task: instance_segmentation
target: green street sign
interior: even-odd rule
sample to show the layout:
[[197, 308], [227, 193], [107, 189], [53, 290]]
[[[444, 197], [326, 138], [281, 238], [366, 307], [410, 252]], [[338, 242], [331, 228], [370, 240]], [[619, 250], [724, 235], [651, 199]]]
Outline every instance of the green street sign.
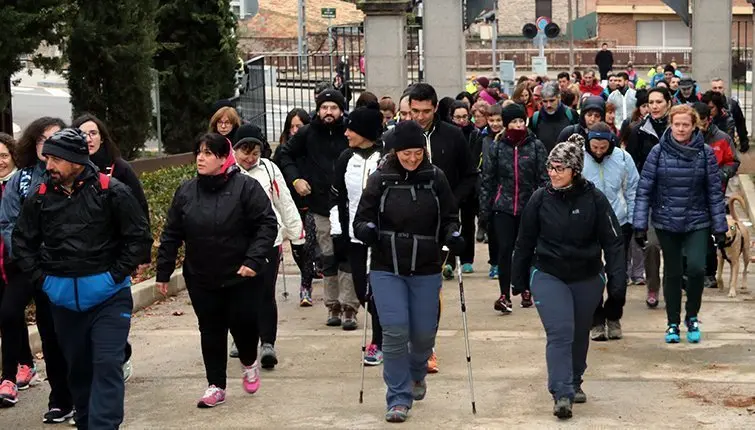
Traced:
[[321, 14], [322, 18], [333, 19], [337, 18], [336, 17], [336, 8], [321, 8]]

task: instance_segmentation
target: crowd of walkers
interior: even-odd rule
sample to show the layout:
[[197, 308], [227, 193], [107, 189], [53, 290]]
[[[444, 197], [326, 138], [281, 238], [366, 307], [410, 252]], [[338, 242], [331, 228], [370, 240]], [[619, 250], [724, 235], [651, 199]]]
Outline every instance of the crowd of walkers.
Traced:
[[[547, 337], [548, 386], [558, 418], [572, 417], [572, 404], [588, 401], [582, 388], [589, 342], [621, 338], [627, 285], [647, 285], [646, 306], [657, 308], [662, 284], [667, 317], [666, 343], [680, 343], [683, 328], [689, 343], [701, 342], [699, 314], [704, 286], [716, 286], [716, 247], [724, 246], [726, 229], [724, 193], [739, 164], [737, 152], [749, 149], [742, 111], [717, 78], [703, 94], [694, 81], [669, 65], [649, 75], [650, 88], [641, 88], [636, 72], [600, 69], [601, 83], [594, 70], [559, 74], [557, 80], [522, 76], [509, 98], [498, 81], [479, 76], [454, 98], [440, 98], [431, 84], [415, 83], [395, 100], [363, 91], [350, 111], [350, 98], [328, 82], [315, 88], [315, 112], [297, 108], [289, 111], [274, 151], [261, 128], [244, 122], [230, 102], [220, 101], [211, 108], [208, 131], [195, 139], [196, 175], [176, 189], [159, 242], [156, 264], [158, 290], [167, 295], [180, 248], [184, 245], [183, 277], [198, 321], [207, 385], [196, 406], [209, 409], [226, 401], [227, 355], [239, 358], [243, 389], [251, 395], [260, 389], [262, 369], [274, 369], [279, 359], [275, 347], [278, 319], [275, 294], [284, 241], [289, 241], [300, 272], [299, 306], [313, 307], [313, 280], [324, 280], [325, 325], [356, 331], [361, 307], [370, 315], [372, 336], [363, 356], [364, 365], [383, 365], [387, 422], [405, 422], [414, 403], [427, 396], [427, 374], [440, 371], [434, 343], [441, 314], [442, 281], [474, 272], [475, 242], [486, 242], [489, 253], [487, 276], [500, 286], [493, 310], [513, 314], [512, 296], [521, 295], [521, 308], [536, 307]], [[117, 428], [123, 420], [124, 385], [132, 373], [129, 333], [131, 313], [130, 276], [148, 267], [152, 242], [147, 201], [136, 173], [120, 155], [105, 123], [87, 113], [67, 127], [62, 120], [44, 117], [32, 122], [17, 140], [0, 134], [0, 216], [2, 372], [0, 404], [13, 407], [22, 391], [38, 381], [23, 311], [33, 299], [51, 391], [45, 423], [73, 421], [80, 428]], [[686, 290], [686, 314], [681, 320], [682, 290]]]

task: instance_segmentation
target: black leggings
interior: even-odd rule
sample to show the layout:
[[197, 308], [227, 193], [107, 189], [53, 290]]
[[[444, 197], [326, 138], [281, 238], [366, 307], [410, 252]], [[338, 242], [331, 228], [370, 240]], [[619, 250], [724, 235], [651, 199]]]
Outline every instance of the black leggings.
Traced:
[[299, 210], [300, 215], [304, 225], [306, 241], [304, 245], [296, 245], [292, 246], [292, 251], [293, 257], [301, 273], [301, 287], [311, 290], [312, 282], [315, 276], [316, 266], [316, 251], [317, 241], [315, 231], [315, 224], [312, 215], [306, 210]]
[[47, 375], [51, 389], [49, 397], [48, 407], [69, 410], [74, 406], [67, 379], [67, 366], [56, 334], [51, 312], [49, 299], [45, 293], [29, 284], [26, 276], [11, 265], [5, 265], [9, 283], [3, 288], [2, 301], [0, 308], [0, 332], [2, 336], [2, 379], [16, 382], [17, 365], [21, 364], [33, 366], [33, 360], [30, 348], [25, 315], [26, 306], [34, 299], [36, 311], [36, 322], [41, 339]]
[[259, 327], [260, 341], [263, 343], [275, 344], [277, 333], [278, 312], [276, 298], [275, 299], [277, 277], [281, 254], [281, 247], [274, 247], [268, 257], [268, 262], [260, 274], [263, 285], [263, 295], [259, 313]]
[[227, 335], [230, 330], [238, 350], [241, 363], [246, 366], [252, 365], [257, 359], [257, 349], [259, 340], [258, 315], [263, 295], [262, 279], [259, 277], [238, 279], [234, 285], [222, 287], [200, 284], [190, 277], [186, 277], [187, 289], [199, 324], [202, 354], [208, 383], [222, 389], [226, 389], [227, 345]]
[[493, 228], [495, 234], [498, 247], [498, 256], [499, 276], [498, 280], [499, 284], [500, 294], [510, 300], [511, 290], [511, 269], [512, 257], [519, 229], [520, 221], [520, 216], [516, 216], [502, 212], [494, 212], [492, 219]]
[[372, 336], [371, 343], [377, 345], [378, 349], [382, 350], [382, 330], [371, 290], [368, 298], [367, 295], [368, 279], [367, 272], [367, 252], [369, 248], [364, 245], [351, 242], [349, 252], [349, 262], [351, 267], [353, 280], [356, 294], [359, 301], [363, 306], [368, 299], [367, 310], [371, 314], [372, 332]]
[[473, 263], [475, 254], [475, 250], [476, 218], [478, 211], [477, 197], [475, 195], [474, 198], [469, 202], [462, 203], [460, 208], [461, 228], [461, 233], [465, 242], [464, 252], [460, 256], [461, 264]]

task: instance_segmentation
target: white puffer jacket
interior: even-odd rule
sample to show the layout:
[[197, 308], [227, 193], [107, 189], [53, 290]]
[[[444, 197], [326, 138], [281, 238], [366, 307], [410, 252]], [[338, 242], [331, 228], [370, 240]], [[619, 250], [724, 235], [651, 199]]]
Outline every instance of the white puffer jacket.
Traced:
[[302, 221], [297, 208], [293, 200], [281, 171], [272, 161], [261, 157], [258, 162], [248, 171], [239, 165], [241, 172], [257, 180], [266, 192], [272, 204], [273, 209], [277, 218], [279, 227], [275, 243], [275, 247], [281, 245], [284, 240], [290, 240], [293, 245], [299, 245], [305, 243], [305, 234]]
[[370, 174], [376, 171], [381, 159], [381, 148], [376, 145], [368, 149], [350, 148], [344, 151], [336, 162], [334, 168], [333, 184], [331, 188], [331, 197], [335, 205], [331, 210], [330, 218], [331, 222], [331, 234], [340, 234], [347, 231], [353, 243], [363, 243], [355, 238], [353, 228], [353, 223], [362, 193]]

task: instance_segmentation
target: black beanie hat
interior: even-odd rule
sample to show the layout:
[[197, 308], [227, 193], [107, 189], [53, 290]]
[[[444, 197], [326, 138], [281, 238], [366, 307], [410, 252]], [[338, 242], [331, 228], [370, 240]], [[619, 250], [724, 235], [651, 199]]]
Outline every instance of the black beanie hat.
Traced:
[[236, 149], [243, 143], [252, 142], [250, 141], [254, 140], [260, 143], [259, 144], [264, 146], [264, 142], [266, 142], [266, 138], [260, 127], [256, 125], [252, 124], [242, 124], [236, 131], [234, 135], [232, 140], [234, 149]]
[[372, 142], [377, 141], [383, 130], [382, 122], [383, 118], [382, 114], [377, 103], [371, 102], [367, 104], [367, 106], [358, 108], [349, 113], [346, 123], [346, 128], [358, 134], [364, 138]]
[[517, 103], [513, 103], [515, 104], [510, 104], [502, 108], [501, 116], [503, 121], [503, 127], [507, 128], [511, 121], [518, 118], [526, 121], [527, 118], [526, 113], [523, 107]]
[[636, 107], [639, 107], [649, 102], [649, 96], [648, 91], [644, 89], [641, 89], [636, 91]]
[[402, 121], [395, 126], [392, 134], [394, 143], [393, 148], [396, 152], [411, 149], [426, 148], [426, 141], [423, 128], [419, 124], [414, 121]]
[[42, 153], [43, 156], [51, 155], [57, 157], [75, 164], [84, 165], [90, 164], [88, 146], [86, 137], [81, 130], [73, 128], [66, 128], [55, 133], [44, 142]]
[[319, 110], [322, 103], [327, 102], [332, 102], [339, 106], [339, 108], [344, 112], [346, 102], [344, 97], [339, 90], [332, 89], [328, 89], [317, 95], [316, 100], [316, 109]]

